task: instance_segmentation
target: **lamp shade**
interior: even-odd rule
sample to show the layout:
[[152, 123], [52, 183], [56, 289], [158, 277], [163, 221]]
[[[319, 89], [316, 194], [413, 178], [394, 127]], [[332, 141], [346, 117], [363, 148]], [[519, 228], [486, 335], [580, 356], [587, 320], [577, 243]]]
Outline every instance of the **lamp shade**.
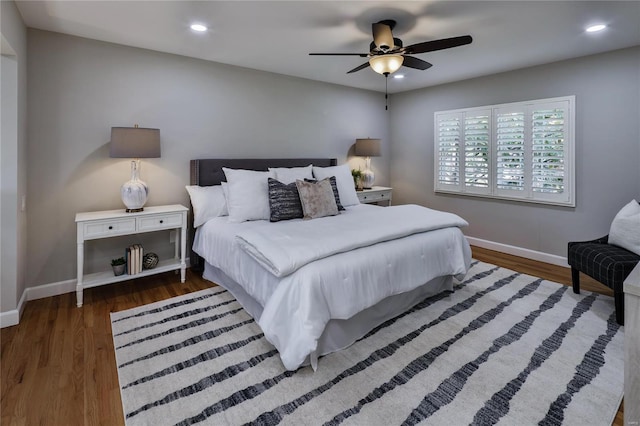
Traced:
[[356, 139], [355, 150], [355, 155], [359, 156], [368, 157], [376, 157], [381, 155], [380, 144], [380, 139], [372, 139], [368, 138], [366, 139]]
[[159, 129], [131, 127], [111, 127], [110, 157], [115, 158], [157, 158], [161, 156], [160, 137], [160, 133]]
[[402, 66], [404, 59], [403, 55], [392, 54], [384, 55], [374, 56], [369, 59], [369, 63], [372, 69], [376, 72], [380, 74], [391, 74], [398, 70]]

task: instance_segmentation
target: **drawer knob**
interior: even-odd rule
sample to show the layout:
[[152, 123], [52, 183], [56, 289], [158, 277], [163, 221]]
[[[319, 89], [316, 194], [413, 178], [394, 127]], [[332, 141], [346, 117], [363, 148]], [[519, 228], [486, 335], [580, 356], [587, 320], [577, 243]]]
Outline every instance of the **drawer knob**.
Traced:
[[162, 224], [163, 222], [163, 220], [160, 220], [159, 223]]
[[113, 226], [109, 226], [108, 229], [111, 230], [113, 229]]

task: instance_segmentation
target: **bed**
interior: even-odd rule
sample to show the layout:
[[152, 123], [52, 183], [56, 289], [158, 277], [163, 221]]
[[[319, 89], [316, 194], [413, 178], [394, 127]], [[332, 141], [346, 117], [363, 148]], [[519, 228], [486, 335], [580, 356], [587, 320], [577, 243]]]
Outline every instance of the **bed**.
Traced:
[[[263, 219], [232, 224], [227, 216], [214, 217], [199, 225], [193, 235], [192, 264], [202, 265], [204, 277], [228, 290], [261, 327], [267, 340], [277, 348], [284, 367], [291, 371], [309, 363], [316, 370], [319, 357], [345, 348], [385, 321], [398, 315], [426, 298], [452, 289], [454, 276], [461, 279], [469, 268], [471, 257], [470, 247], [460, 229], [467, 223], [456, 215], [430, 210], [433, 217], [425, 218], [423, 212], [429, 210], [419, 206], [379, 207], [365, 204], [348, 206], [336, 216], [308, 220], [298, 219], [273, 223]], [[215, 186], [225, 181], [224, 168], [265, 171], [270, 167], [336, 166], [336, 159], [200, 159], [191, 161], [191, 185], [199, 187]], [[322, 235], [333, 233], [341, 237], [322, 239]], [[345, 248], [338, 240], [346, 240], [349, 246]]]

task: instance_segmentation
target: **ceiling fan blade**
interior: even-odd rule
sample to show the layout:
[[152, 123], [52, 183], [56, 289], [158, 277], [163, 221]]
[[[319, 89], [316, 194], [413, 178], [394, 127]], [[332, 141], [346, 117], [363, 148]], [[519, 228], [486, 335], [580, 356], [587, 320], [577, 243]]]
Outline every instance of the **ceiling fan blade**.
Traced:
[[382, 51], [386, 51], [394, 47], [394, 40], [390, 26], [382, 22], [372, 23], [372, 32], [375, 46]]
[[407, 67], [421, 70], [425, 70], [433, 66], [432, 65], [432, 64], [421, 59], [410, 56], [404, 56], [403, 66]]
[[367, 53], [309, 53], [310, 56], [354, 56], [367, 57], [370, 55]]
[[450, 38], [430, 41], [415, 44], [408, 46], [403, 49], [403, 53], [408, 54], [416, 54], [429, 52], [451, 48], [472, 43], [472, 38], [469, 34], [464, 36], [454, 37]]
[[348, 73], [353, 73], [359, 71], [368, 67], [369, 65], [369, 63], [367, 62], [347, 72]]

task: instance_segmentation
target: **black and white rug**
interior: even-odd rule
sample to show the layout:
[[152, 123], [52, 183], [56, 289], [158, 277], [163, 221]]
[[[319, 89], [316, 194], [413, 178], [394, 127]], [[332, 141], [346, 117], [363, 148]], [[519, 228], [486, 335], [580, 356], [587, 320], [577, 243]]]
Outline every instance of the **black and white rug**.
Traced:
[[261, 424], [316, 425], [326, 424], [375, 425], [425, 424], [442, 425], [479, 424], [530, 425], [534, 424], [609, 425], [616, 413], [623, 394], [623, 329], [616, 325], [613, 300], [609, 297], [585, 292], [577, 296], [568, 287], [476, 261], [463, 282], [456, 285], [454, 292], [425, 300], [406, 313], [381, 325], [347, 349], [321, 358], [316, 373], [309, 366], [294, 372], [285, 371], [274, 348], [264, 339], [260, 329], [228, 292], [219, 287], [112, 314], [112, 327], [126, 425], [208, 424], [213, 425]]

